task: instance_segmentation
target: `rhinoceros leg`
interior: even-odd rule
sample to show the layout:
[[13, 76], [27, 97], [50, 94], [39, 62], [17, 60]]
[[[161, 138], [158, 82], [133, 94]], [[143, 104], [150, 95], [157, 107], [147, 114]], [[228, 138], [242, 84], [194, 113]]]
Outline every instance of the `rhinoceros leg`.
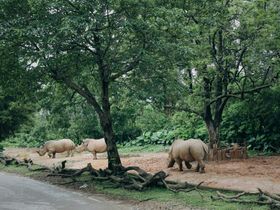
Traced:
[[203, 161], [202, 160], [198, 160], [198, 164], [196, 169], [196, 173], [197, 171], [198, 173], [200, 168], [200, 173], [205, 173], [205, 165]]
[[205, 165], [203, 161], [201, 161], [200, 166], [200, 173], [205, 173]]
[[66, 157], [69, 157], [71, 153], [70, 149], [69, 151], [68, 149]]
[[171, 159], [168, 164], [168, 168], [170, 168], [174, 166], [175, 162], [175, 160], [173, 159]]
[[200, 166], [198, 162], [196, 169], [194, 170], [197, 172], [199, 172]]
[[185, 164], [188, 169], [191, 169], [192, 167], [192, 165], [187, 161], [185, 161]]
[[52, 157], [52, 152], [48, 152], [49, 159], [50, 158]]
[[92, 152], [93, 156], [94, 161], [96, 158], [97, 160], [96, 152]]
[[52, 152], [52, 158], [55, 158], [56, 152]]
[[75, 156], [74, 155], [74, 150], [71, 150], [71, 157]]
[[177, 159], [175, 160], [179, 167], [179, 170], [182, 171], [183, 171], [182, 159], [181, 161], [181, 159]]

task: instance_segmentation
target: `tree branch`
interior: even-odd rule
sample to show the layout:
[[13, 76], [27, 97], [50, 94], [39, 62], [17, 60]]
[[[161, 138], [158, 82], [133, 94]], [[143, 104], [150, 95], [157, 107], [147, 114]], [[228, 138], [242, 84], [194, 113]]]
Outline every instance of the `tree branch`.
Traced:
[[219, 31], [217, 30], [216, 30], [213, 35], [213, 37], [209, 37], [210, 41], [211, 49], [211, 53], [214, 60], [216, 64], [218, 64], [217, 53], [215, 40], [217, 32]]
[[[238, 59], [237, 66], [236, 64], [236, 68], [237, 72], [236, 70], [237, 73], [239, 70], [239, 67], [242, 62], [243, 58], [244, 55], [247, 50], [247, 49], [246, 45], [242, 50]], [[236, 72], [235, 75], [236, 78], [237, 74]]]
[[125, 74], [133, 70], [134, 70], [134, 68], [138, 65], [140, 61], [140, 57], [142, 54], [142, 52], [140, 53], [134, 58], [132, 62], [128, 64], [124, 70], [115, 74], [110, 77], [110, 81], [113, 81]]
[[80, 8], [74, 4], [70, 1], [68, 0], [64, 0], [67, 4], [76, 10], [76, 12], [80, 12]]
[[57, 74], [52, 77], [57, 81], [63, 81], [63, 83], [73, 90], [80, 94], [81, 96], [85, 98], [87, 102], [91, 105], [93, 105], [94, 108], [98, 114], [98, 115], [102, 115], [103, 113], [103, 112], [94, 95], [93, 96], [86, 85], [79, 85], [74, 82], [71, 80], [62, 76], [57, 76]]
[[270, 69], [271, 71], [271, 66], [269, 66], [266, 70], [265, 74], [263, 78], [262, 84], [264, 84], [268, 76]]
[[[241, 99], [242, 97], [242, 95], [250, 93], [256, 92], [263, 89], [270, 87], [273, 84], [264, 84], [266, 85], [262, 85], [258, 87], [257, 87], [247, 90], [236, 92], [231, 94], [227, 94], [221, 95], [210, 101], [211, 102], [207, 105], [210, 105], [214, 103], [218, 100], [224, 98], [228, 98], [233, 97]], [[238, 95], [241, 94], [241, 96]]]
[[178, 111], [181, 111], [190, 112], [194, 114], [198, 115], [198, 116], [203, 118], [204, 117], [203, 112], [201, 112], [194, 110], [191, 108], [187, 106], [185, 107], [179, 107], [181, 108], [178, 107], [174, 108]]

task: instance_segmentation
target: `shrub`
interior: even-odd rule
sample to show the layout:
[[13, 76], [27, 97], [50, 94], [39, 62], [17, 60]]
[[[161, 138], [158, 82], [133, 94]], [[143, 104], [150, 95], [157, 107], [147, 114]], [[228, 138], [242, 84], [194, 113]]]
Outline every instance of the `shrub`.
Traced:
[[154, 109], [153, 109], [150, 105], [146, 106], [141, 114], [140, 113], [136, 119], [136, 127], [140, 128], [142, 131], [143, 132], [155, 132], [169, 125], [170, 122], [167, 116], [163, 113], [159, 111]]
[[280, 117], [280, 109], [279, 105], [280, 97], [280, 88], [277, 87], [270, 90], [264, 91], [256, 97], [241, 101], [236, 102], [230, 105], [226, 111], [223, 118], [223, 122], [221, 128], [221, 138], [225, 140], [230, 143], [233, 142], [247, 142], [248, 148], [260, 151], [271, 152], [275, 152], [280, 151], [280, 129], [279, 131], [280, 123], [279, 119]]

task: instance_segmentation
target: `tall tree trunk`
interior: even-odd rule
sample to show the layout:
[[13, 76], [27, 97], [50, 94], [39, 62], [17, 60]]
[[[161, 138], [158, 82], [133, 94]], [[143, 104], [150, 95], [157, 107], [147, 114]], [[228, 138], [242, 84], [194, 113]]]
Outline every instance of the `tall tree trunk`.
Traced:
[[193, 79], [192, 70], [189, 68], [187, 69], [188, 73], [189, 85], [189, 89], [190, 93], [193, 93]]
[[101, 47], [100, 38], [96, 35], [94, 35], [94, 39], [96, 46], [96, 52], [97, 64], [99, 68], [100, 77], [101, 81], [101, 95], [102, 107], [102, 111], [99, 115], [100, 121], [104, 134], [105, 141], [107, 145], [108, 164], [108, 168], [113, 171], [114, 174], [121, 172], [123, 167], [122, 166], [115, 139], [113, 129], [110, 108], [109, 94], [110, 80], [110, 70], [108, 66], [104, 62], [104, 54], [101, 49]]
[[117, 148], [114, 136], [114, 134], [112, 126], [112, 122], [109, 111], [108, 113], [104, 113], [102, 117], [100, 119], [101, 124], [104, 134], [105, 141], [107, 145], [108, 164], [108, 168], [114, 172], [115, 174], [121, 171], [123, 167], [122, 166], [119, 154]]
[[110, 111], [109, 94], [109, 84], [108, 80], [106, 76], [106, 70], [102, 69], [105, 71], [101, 74], [102, 82], [102, 109], [99, 104], [89, 90], [85, 85], [82, 86], [78, 85], [69, 79], [60, 77], [54, 76], [58, 81], [63, 80], [66, 85], [77, 92], [86, 99], [89, 104], [93, 106], [95, 110], [98, 115], [99, 119], [104, 135], [105, 141], [107, 145], [108, 163], [108, 168], [115, 173], [121, 172], [122, 166], [121, 161], [118, 152], [116, 144], [114, 137], [111, 115]]
[[210, 148], [213, 148], [213, 145], [217, 143], [217, 134], [214, 121], [213, 118], [211, 108], [211, 104], [209, 104], [211, 97], [211, 81], [206, 77], [203, 78], [204, 82], [204, 95], [205, 99], [204, 104], [204, 114], [203, 119], [206, 125], [208, 131], [209, 137], [209, 143]]
[[209, 147], [212, 148], [214, 144], [218, 145], [219, 143], [219, 126], [216, 126], [214, 122], [211, 120], [207, 121], [205, 121], [208, 132], [209, 138]]
[[[219, 128], [221, 121], [221, 117], [223, 109], [221, 107], [221, 101], [217, 100], [215, 104], [216, 106], [212, 111], [210, 102], [211, 96], [211, 88], [212, 84], [210, 80], [206, 77], [203, 78], [204, 82], [204, 95], [205, 99], [204, 104], [204, 112], [203, 119], [206, 125], [208, 131], [209, 139], [209, 145], [212, 150], [214, 144], [218, 145], [219, 141]], [[220, 84], [216, 83], [215, 87], [220, 91]], [[212, 112], [214, 110], [214, 118]], [[219, 80], [216, 82], [220, 82]]]
[[123, 169], [121, 162], [120, 157], [118, 152], [113, 130], [111, 115], [110, 109], [109, 92], [109, 69], [105, 67], [102, 65], [100, 65], [100, 74], [102, 82], [102, 109], [103, 111], [100, 117], [100, 121], [104, 134], [105, 141], [107, 145], [108, 164], [108, 168], [114, 172], [115, 174], [121, 171], [122, 167]]
[[[222, 98], [218, 98], [223, 94], [223, 77], [226, 71], [223, 67], [223, 56], [224, 58], [223, 49], [223, 30], [219, 30], [213, 34], [212, 43], [212, 48], [211, 52], [217, 70], [214, 82], [214, 85], [206, 76], [204, 79], [204, 95], [205, 99], [204, 104], [204, 120], [208, 131], [210, 147], [212, 149], [214, 144], [219, 144], [219, 129], [222, 119], [222, 114], [227, 98], [223, 102]], [[210, 104], [211, 98], [211, 92], [215, 92], [216, 101]], [[211, 90], [211, 89], [213, 84], [214, 90], [215, 91]], [[227, 89], [227, 80], [225, 86]], [[211, 105], [214, 105], [212, 109]], [[217, 42], [216, 39], [216, 34], [217, 36]]]

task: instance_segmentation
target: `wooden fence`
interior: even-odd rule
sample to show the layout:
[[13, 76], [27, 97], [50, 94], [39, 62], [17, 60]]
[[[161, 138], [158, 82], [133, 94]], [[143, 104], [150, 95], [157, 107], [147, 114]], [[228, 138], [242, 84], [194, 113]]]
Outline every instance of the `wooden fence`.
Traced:
[[210, 161], [218, 161], [236, 159], [246, 159], [248, 158], [247, 149], [247, 145], [241, 146], [240, 145], [236, 143], [231, 146], [226, 148], [217, 148], [217, 147], [215, 144], [213, 148], [209, 150], [208, 159]]

